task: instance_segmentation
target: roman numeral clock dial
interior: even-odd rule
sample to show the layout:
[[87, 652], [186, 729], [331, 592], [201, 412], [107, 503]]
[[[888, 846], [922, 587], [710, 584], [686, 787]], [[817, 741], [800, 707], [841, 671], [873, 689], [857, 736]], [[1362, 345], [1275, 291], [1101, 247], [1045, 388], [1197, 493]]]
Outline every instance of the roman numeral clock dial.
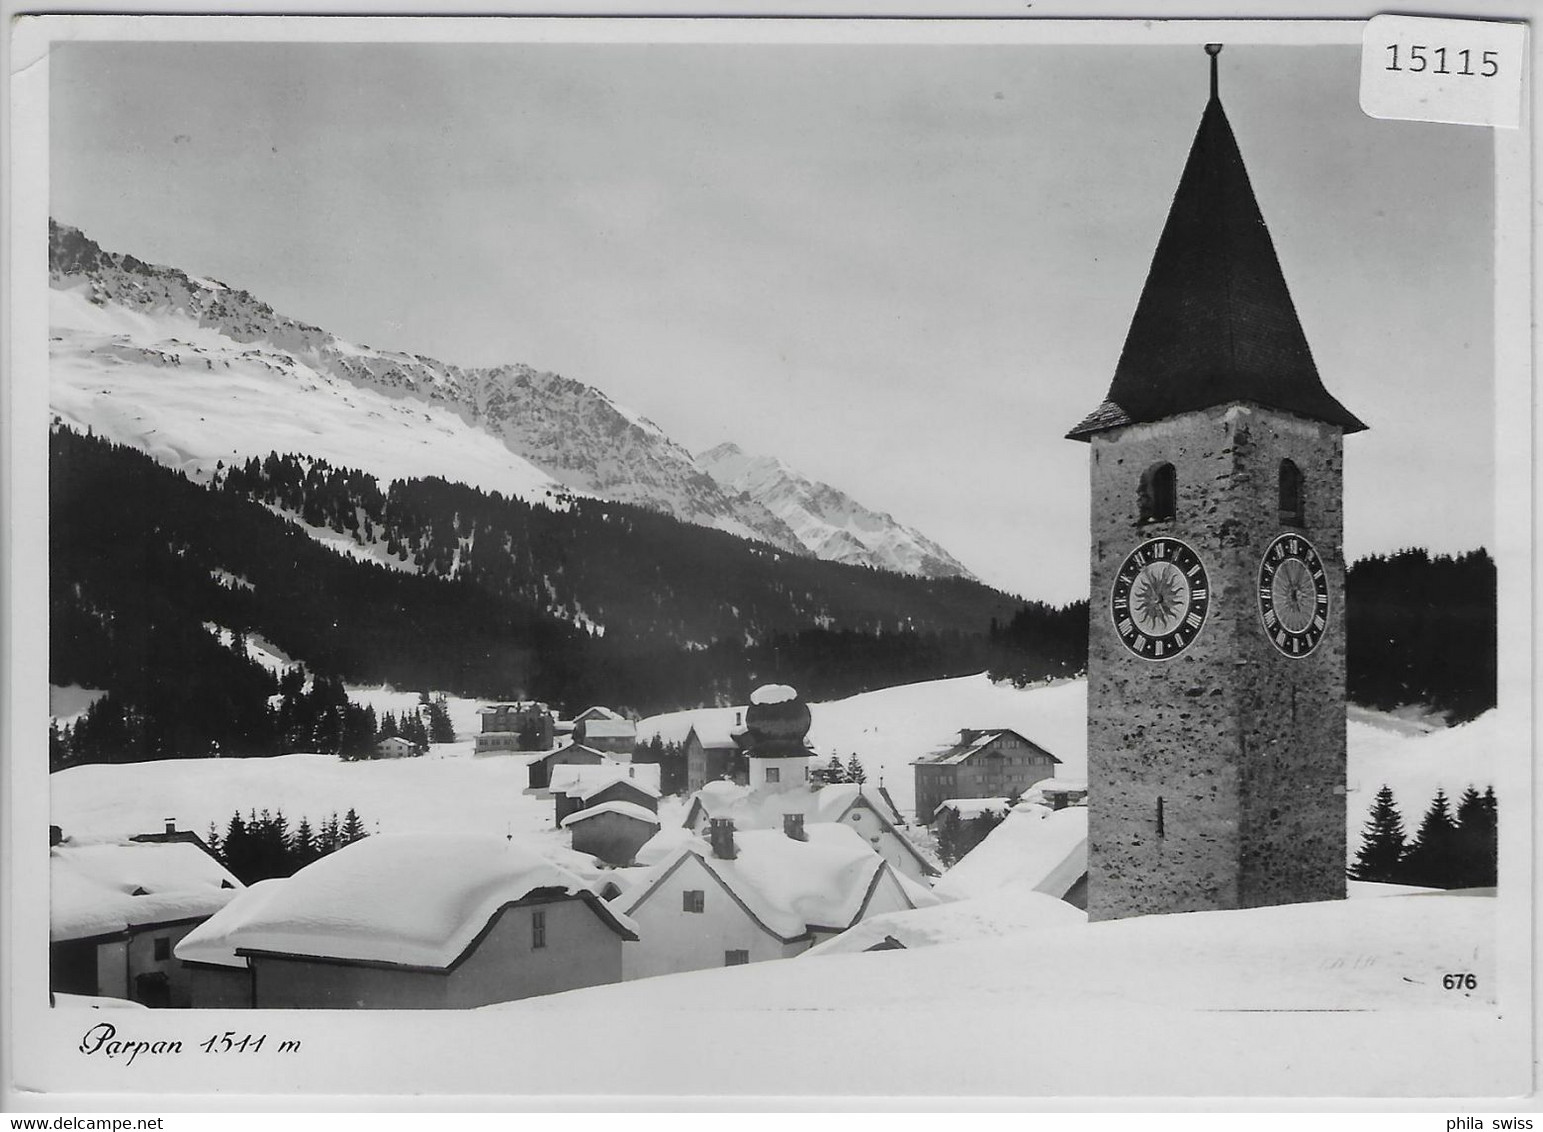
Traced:
[[1298, 534], [1284, 534], [1277, 537], [1266, 550], [1259, 572], [1258, 601], [1261, 618], [1267, 635], [1277, 650], [1289, 657], [1305, 657], [1315, 650], [1326, 630], [1330, 607], [1327, 576], [1318, 553], [1307, 539]]
[[1205, 567], [1193, 548], [1176, 538], [1162, 536], [1140, 544], [1128, 555], [1115, 577], [1110, 596], [1110, 615], [1122, 644], [1135, 655], [1151, 660], [1168, 660], [1184, 651], [1195, 640], [1205, 623], [1210, 601], [1210, 587]]

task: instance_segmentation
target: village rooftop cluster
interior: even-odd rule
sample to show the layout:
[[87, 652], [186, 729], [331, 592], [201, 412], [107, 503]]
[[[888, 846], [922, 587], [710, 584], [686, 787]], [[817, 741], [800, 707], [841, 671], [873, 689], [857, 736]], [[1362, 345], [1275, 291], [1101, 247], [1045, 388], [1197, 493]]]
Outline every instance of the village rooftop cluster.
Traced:
[[[648, 976], [790, 958], [813, 949], [880, 950], [1001, 930], [1000, 917], [1051, 924], [1083, 919], [1086, 884], [1085, 784], [1052, 779], [1055, 757], [1011, 730], [966, 731], [959, 743], [916, 760], [918, 784], [945, 765], [961, 793], [930, 807], [929, 818], [997, 825], [1011, 811], [997, 851], [984, 844], [950, 885], [926, 827], [908, 824], [883, 785], [823, 781], [808, 739], [810, 708], [787, 686], [759, 688], [724, 736], [692, 723], [685, 746], [724, 771], [686, 794], [683, 820], [661, 824], [660, 764], [634, 761], [635, 724], [602, 707], [562, 722], [543, 704], [519, 702], [484, 707], [474, 757], [519, 760], [527, 766], [527, 794], [551, 802], [551, 836], [391, 832], [357, 838], [288, 876], [243, 885], [196, 834], [168, 824], [163, 832], [93, 843], [88, 830], [52, 831], [51, 985], [58, 1002], [82, 997], [170, 1007], [343, 1008], [474, 1007]], [[530, 753], [510, 736], [546, 745]]]

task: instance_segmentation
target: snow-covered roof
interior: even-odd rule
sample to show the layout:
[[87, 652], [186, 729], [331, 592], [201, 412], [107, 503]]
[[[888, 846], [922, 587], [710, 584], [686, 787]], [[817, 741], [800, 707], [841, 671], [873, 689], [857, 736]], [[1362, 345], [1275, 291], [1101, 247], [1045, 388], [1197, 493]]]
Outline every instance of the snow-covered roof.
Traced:
[[1043, 793], [1086, 793], [1088, 786], [1086, 779], [1068, 779], [1052, 778], [1043, 780], [1034, 785], [1030, 790], [1025, 792], [1026, 796], [1036, 791]]
[[553, 793], [559, 793], [569, 797], [586, 798], [619, 782], [623, 782], [654, 798], [660, 797], [660, 768], [658, 764], [637, 763], [621, 764], [612, 761], [602, 764], [591, 765], [577, 764], [560, 764], [553, 767], [549, 789]]
[[627, 910], [633, 912], [650, 897], [660, 881], [691, 856], [724, 885], [764, 927], [784, 940], [802, 937], [812, 928], [845, 928], [858, 918], [881, 874], [892, 870], [857, 834], [843, 826], [829, 823], [805, 826], [806, 841], [795, 840], [776, 830], [752, 830], [735, 833], [736, 857], [729, 861], [684, 844], [653, 868], [654, 878], [647, 890], [632, 899]]
[[639, 849], [635, 857], [639, 866], [653, 866], [668, 858], [672, 858], [683, 848], [692, 849], [702, 854], [710, 852], [707, 842], [697, 836], [687, 827], [664, 826]]
[[750, 697], [750, 703], [758, 705], [769, 705], [792, 701], [798, 698], [797, 690], [790, 686], [779, 684], [767, 684], [759, 687], [753, 691]]
[[700, 744], [706, 749], [738, 749], [740, 745], [737, 738], [747, 733], [742, 724], [737, 725], [732, 722], [732, 716], [726, 717], [714, 716], [693, 721], [688, 729], [686, 739], [693, 730]]
[[988, 895], [1007, 886], [1041, 892], [1054, 897], [1062, 897], [1087, 870], [1087, 808], [1075, 807], [1054, 811], [1035, 805], [1019, 805], [969, 853], [943, 875], [935, 887], [939, 895], [959, 899]]
[[1012, 889], [981, 897], [878, 915], [863, 920], [839, 935], [811, 949], [806, 955], [865, 952], [889, 938], [908, 949], [1078, 925], [1086, 922], [1086, 913], [1055, 897], [1032, 891]]
[[582, 752], [596, 756], [605, 763], [615, 766], [624, 765], [615, 755], [575, 742], [569, 742], [539, 755], [532, 762], [548, 760], [560, 755], [576, 751]]
[[300, 870], [269, 897], [252, 905], [237, 922], [217, 927], [233, 948], [249, 952], [269, 952], [445, 969], [459, 958], [504, 905], [524, 899], [536, 890], [553, 888], [588, 897], [604, 921], [625, 938], [636, 938], [631, 925], [594, 898], [585, 880], [529, 847], [492, 834], [385, 834], [362, 839]]
[[173, 952], [178, 960], [245, 969], [248, 965], [245, 959], [237, 955], [231, 934], [280, 893], [287, 882], [286, 878], [272, 878], [256, 882], [239, 893], [219, 912], [192, 930], [175, 945]]
[[1036, 751], [1047, 756], [1056, 764], [1062, 761], [1038, 744], [1011, 729], [1000, 728], [996, 729], [969, 732], [969, 738], [921, 756], [915, 760], [913, 765], [956, 765], [985, 750], [1004, 736], [1012, 736]]
[[65, 843], [50, 850], [50, 939], [56, 941], [116, 933], [134, 927], [206, 917], [224, 907], [242, 887], [241, 882], [197, 844], [183, 841], [135, 842], [131, 841], [80, 845]]
[[742, 707], [700, 708], [647, 717], [638, 723], [638, 741], [649, 744], [656, 737], [663, 743], [684, 744], [694, 728], [700, 741], [708, 748], [736, 746], [733, 735], [744, 733], [743, 719], [746, 708]]
[[635, 803], [624, 801], [607, 801], [594, 806], [587, 807], [570, 814], [559, 823], [562, 828], [568, 828], [574, 824], [594, 818], [603, 814], [612, 813], [628, 817], [654, 825], [659, 825], [658, 815]]
[[613, 710], [603, 706], [597, 705], [586, 709], [574, 717], [572, 723], [602, 719], [619, 720], [624, 718]]
[[1008, 798], [1001, 797], [991, 798], [969, 798], [949, 799], [939, 803], [938, 810], [951, 809], [960, 820], [969, 820], [988, 813], [1004, 815], [1010, 807]]
[[717, 781], [705, 785], [694, 794], [685, 819], [688, 825], [694, 823], [699, 813], [709, 818], [730, 818], [740, 830], [772, 829], [781, 832], [785, 814], [803, 814], [807, 825], [842, 822], [856, 805], [863, 804], [875, 814], [883, 827], [891, 831], [928, 872], [936, 872], [935, 866], [898, 830], [893, 808], [872, 785], [852, 783], [831, 784], [810, 788], [801, 786], [752, 788], [726, 781]]
[[650, 883], [652, 871], [649, 867], [642, 865], [634, 865], [607, 869], [590, 882], [590, 890], [604, 898], [607, 892], [613, 892], [611, 899], [614, 907], [621, 907], [623, 903], [627, 902], [630, 895], [640, 891]]
[[548, 711], [548, 705], [542, 702], [528, 701], [511, 702], [490, 704], [478, 709], [478, 714], [483, 715], [513, 712]]

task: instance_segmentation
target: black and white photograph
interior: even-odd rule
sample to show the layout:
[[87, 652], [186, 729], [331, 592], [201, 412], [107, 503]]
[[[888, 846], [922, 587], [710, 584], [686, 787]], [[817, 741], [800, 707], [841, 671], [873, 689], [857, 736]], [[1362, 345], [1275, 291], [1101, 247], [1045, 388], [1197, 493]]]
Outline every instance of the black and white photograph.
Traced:
[[[7, 1099], [228, 1095], [561, 1098], [853, 1098], [1512, 1097], [1533, 1091], [1532, 508], [1528, 54], [1484, 20], [1378, 22], [47, 17], [13, 26], [6, 563]], [[1367, 89], [1443, 78], [1410, 112], [1373, 117]], [[1484, 101], [1479, 117], [1441, 116], [1449, 92]]]

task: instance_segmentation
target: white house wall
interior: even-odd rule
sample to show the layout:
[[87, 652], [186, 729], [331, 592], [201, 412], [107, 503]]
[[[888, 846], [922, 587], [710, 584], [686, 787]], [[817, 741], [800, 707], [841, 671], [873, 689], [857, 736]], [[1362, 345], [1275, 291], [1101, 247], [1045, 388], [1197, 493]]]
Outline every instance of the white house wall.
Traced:
[[841, 822], [864, 839], [892, 868], [921, 883], [925, 883], [926, 875], [921, 864], [900, 835], [884, 825], [877, 814], [865, 805], [855, 805]]
[[[751, 962], [782, 958], [806, 949], [807, 943], [786, 946], [757, 924], [695, 857], [687, 857], [641, 904], [628, 913], [635, 922], [640, 940], [623, 944], [623, 976], [625, 980], [723, 966], [728, 950], [746, 950]], [[684, 912], [683, 893], [689, 890], [703, 891], [703, 913]]]

